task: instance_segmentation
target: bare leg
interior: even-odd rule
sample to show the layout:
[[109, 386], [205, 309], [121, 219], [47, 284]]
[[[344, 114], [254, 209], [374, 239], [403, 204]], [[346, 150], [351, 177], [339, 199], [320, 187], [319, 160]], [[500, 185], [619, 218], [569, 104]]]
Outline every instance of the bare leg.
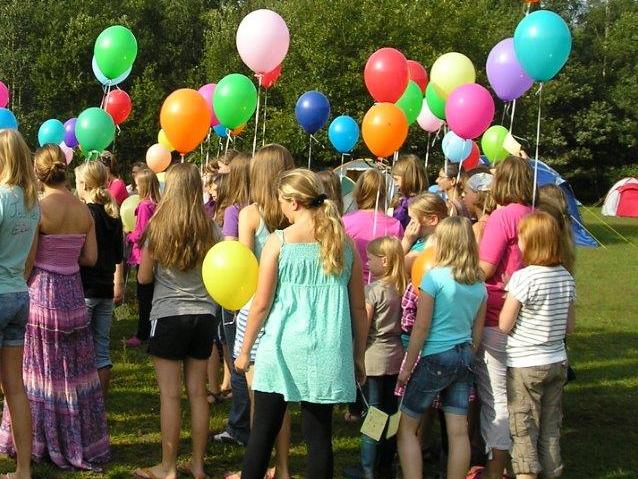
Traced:
[[160, 413], [161, 421], [162, 462], [150, 469], [153, 474], [162, 479], [177, 479], [178, 475], [176, 462], [179, 443], [181, 420], [180, 394], [181, 390], [180, 362], [176, 361], [153, 357], [160, 394], [161, 409]]
[[397, 439], [398, 449], [403, 479], [422, 479], [423, 475], [422, 471], [423, 467], [421, 450], [418, 431], [421, 418], [414, 418], [402, 413], [401, 414]]
[[98, 370], [98, 375], [102, 390], [104, 401], [106, 403], [110, 382], [111, 371], [111, 367], [105, 367]]
[[32, 422], [31, 413], [23, 382], [22, 372], [23, 346], [6, 346], [1, 349], [1, 373], [2, 385], [12, 421], [12, 434], [17, 456], [17, 463], [15, 479], [31, 479], [32, 428]]
[[221, 391], [226, 391], [231, 389], [231, 378], [230, 365], [232, 364], [232, 360], [228, 346], [225, 344], [222, 345], [223, 357], [224, 361], [223, 362], [223, 368], [224, 372], [221, 387]]
[[506, 465], [509, 454], [508, 451], [495, 449], [494, 448], [491, 450], [492, 454], [492, 458], [488, 462], [484, 471], [483, 475], [484, 479], [502, 479], [503, 475]]
[[[189, 399], [191, 412], [191, 430], [192, 446], [191, 473], [195, 479], [205, 478], [204, 465], [204, 458], [209, 428], [209, 404], [206, 397], [206, 373], [208, 361], [189, 358], [184, 361], [184, 372], [186, 387]], [[213, 355], [217, 354], [213, 349]]]
[[220, 388], [218, 379], [220, 366], [220, 357], [218, 349], [216, 344], [214, 343], [211, 355], [208, 361], [207, 375], [208, 377], [208, 390], [216, 395], [220, 392]]
[[448, 454], [447, 471], [447, 479], [464, 479], [468, 471], [470, 463], [470, 445], [468, 433], [467, 417], [463, 415], [456, 415], [445, 413], [445, 419], [447, 427], [448, 445], [449, 450]]

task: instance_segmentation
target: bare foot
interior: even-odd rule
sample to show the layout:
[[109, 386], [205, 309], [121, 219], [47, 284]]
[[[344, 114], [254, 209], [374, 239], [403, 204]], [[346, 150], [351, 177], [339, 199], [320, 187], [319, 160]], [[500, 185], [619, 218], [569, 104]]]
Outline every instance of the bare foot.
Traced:
[[155, 466], [147, 468], [140, 468], [134, 471], [134, 476], [140, 479], [177, 479], [178, 476], [176, 468], [170, 471], [163, 468], [162, 464], [160, 464]]

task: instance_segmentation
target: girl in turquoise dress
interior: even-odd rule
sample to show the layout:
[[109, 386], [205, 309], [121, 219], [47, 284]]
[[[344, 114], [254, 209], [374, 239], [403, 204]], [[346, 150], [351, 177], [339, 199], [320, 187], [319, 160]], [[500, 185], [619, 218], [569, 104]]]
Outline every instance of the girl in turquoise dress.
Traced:
[[333, 468], [332, 437], [332, 409], [334, 404], [351, 402], [355, 399], [356, 381], [362, 384], [365, 380], [364, 357], [367, 331], [361, 262], [352, 245], [347, 239], [335, 205], [327, 199], [317, 175], [308, 170], [296, 169], [282, 175], [279, 182], [279, 199], [282, 210], [292, 225], [269, 236], [262, 252], [258, 287], [250, 310], [244, 344], [235, 364], [237, 370], [246, 371], [250, 363], [250, 349], [265, 322], [265, 330], [257, 351], [253, 384], [255, 402], [254, 420], [242, 470], [242, 479], [263, 479], [269, 459], [288, 402], [300, 402], [304, 438], [308, 446], [308, 478], [315, 479], [332, 477]]

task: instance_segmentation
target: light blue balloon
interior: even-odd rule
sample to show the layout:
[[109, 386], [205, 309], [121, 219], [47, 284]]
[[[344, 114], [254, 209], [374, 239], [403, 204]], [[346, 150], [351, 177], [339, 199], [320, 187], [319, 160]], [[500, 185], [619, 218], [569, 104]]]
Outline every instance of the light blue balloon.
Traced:
[[41, 147], [47, 144], [53, 144], [58, 145], [64, 141], [65, 133], [64, 124], [60, 120], [54, 119], [49, 119], [40, 126], [38, 133], [38, 140]]
[[473, 144], [472, 140], [467, 140], [463, 139], [450, 130], [444, 137], [442, 141], [442, 149], [445, 156], [448, 160], [454, 163], [458, 163], [466, 159], [471, 153]]
[[18, 123], [16, 118], [14, 114], [8, 109], [4, 108], [0, 108], [0, 129], [18, 129]]
[[514, 35], [514, 47], [517, 59], [525, 71], [532, 79], [542, 82], [550, 80], [559, 72], [566, 62], [570, 54], [572, 42], [571, 34], [568, 26], [564, 20], [554, 12], [546, 10], [538, 10], [526, 16], [517, 26]]
[[227, 128], [224, 126], [220, 124], [221, 125], [215, 125], [213, 128], [215, 134], [222, 138], [226, 138], [227, 136]]
[[360, 131], [356, 121], [350, 116], [343, 115], [334, 119], [329, 126], [328, 132], [329, 140], [337, 151], [342, 154], [351, 152], [359, 139]]
[[115, 86], [127, 79], [130, 74], [132, 70], [132, 66], [120, 76], [112, 80], [108, 79], [101, 71], [94, 56], [92, 59], [92, 66], [93, 72], [96, 78], [102, 85], [107, 86]]

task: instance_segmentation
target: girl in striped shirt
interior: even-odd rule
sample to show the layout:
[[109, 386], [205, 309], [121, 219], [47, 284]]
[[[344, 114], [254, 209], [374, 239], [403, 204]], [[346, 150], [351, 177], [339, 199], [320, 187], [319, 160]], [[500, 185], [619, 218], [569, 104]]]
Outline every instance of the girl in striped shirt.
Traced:
[[523, 255], [524, 268], [514, 272], [506, 288], [508, 292], [499, 320], [499, 329], [508, 334], [506, 350], [507, 356], [507, 396], [510, 429], [513, 445], [511, 452], [512, 465], [517, 477], [534, 478], [541, 474], [545, 477], [558, 477], [563, 469], [559, 444], [562, 413], [562, 392], [567, 376], [567, 357], [564, 342], [565, 335], [574, 329], [574, 312], [575, 284], [572, 275], [564, 268], [559, 225], [550, 214], [540, 211], [536, 211], [522, 219], [518, 228], [518, 245]]

